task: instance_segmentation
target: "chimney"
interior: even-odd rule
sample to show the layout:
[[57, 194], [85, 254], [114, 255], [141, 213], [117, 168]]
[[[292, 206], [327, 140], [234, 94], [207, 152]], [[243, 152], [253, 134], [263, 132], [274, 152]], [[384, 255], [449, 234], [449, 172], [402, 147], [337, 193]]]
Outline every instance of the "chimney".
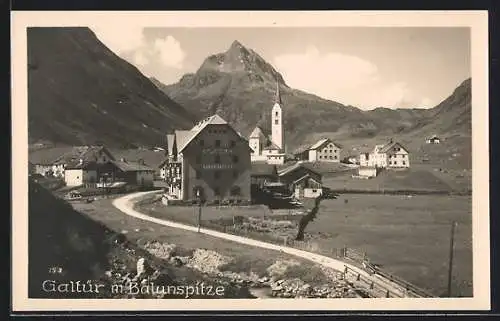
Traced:
[[81, 165], [83, 164], [83, 159], [80, 158], [78, 164]]

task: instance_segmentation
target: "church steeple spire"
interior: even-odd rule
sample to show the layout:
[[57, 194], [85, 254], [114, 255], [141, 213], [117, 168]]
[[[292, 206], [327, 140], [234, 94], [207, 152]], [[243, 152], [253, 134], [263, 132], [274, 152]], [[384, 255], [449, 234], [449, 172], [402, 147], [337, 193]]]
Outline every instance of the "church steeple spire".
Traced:
[[279, 83], [279, 81], [276, 82], [276, 86], [275, 103], [276, 103], [281, 105], [282, 103], [280, 92]]

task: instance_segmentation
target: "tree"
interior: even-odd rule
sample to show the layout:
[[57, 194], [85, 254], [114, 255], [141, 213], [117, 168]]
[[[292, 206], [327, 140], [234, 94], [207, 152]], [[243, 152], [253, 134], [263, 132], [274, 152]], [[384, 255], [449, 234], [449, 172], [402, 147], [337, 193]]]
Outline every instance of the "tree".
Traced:
[[299, 222], [298, 232], [296, 237], [297, 238], [295, 239], [300, 241], [304, 240], [304, 233], [305, 229], [309, 222], [313, 221], [316, 216], [319, 209], [320, 203], [324, 198], [323, 194], [320, 194], [315, 200], [314, 206], [313, 207], [307, 215], [303, 216]]

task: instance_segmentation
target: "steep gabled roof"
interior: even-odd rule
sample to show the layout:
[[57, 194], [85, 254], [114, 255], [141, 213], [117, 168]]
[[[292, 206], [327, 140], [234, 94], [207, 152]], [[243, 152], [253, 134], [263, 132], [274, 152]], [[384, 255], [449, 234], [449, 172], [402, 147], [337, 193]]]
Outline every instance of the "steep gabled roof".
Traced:
[[257, 125], [250, 135], [249, 138], [266, 138], [266, 136], [262, 128], [258, 126]]
[[294, 181], [293, 180], [293, 184], [295, 184], [307, 178], [308, 178], [319, 184], [323, 184], [322, 183], [318, 181], [309, 175], [309, 173], [306, 174]]
[[310, 147], [308, 148], [311, 150], [319, 149], [327, 143], [333, 143], [337, 148], [341, 148], [343, 147], [339, 144], [332, 141], [331, 139], [327, 138], [323, 138], [318, 141]]
[[386, 153], [392, 148], [396, 146], [398, 146], [403, 149], [407, 152], [408, 152], [408, 149], [404, 147], [401, 143], [397, 142], [389, 142], [380, 149], [381, 154], [382, 153]]
[[320, 176], [321, 176], [321, 174], [307, 166], [303, 166], [303, 164], [301, 163], [296, 163], [288, 167], [280, 169], [278, 172], [278, 175], [281, 176], [285, 175], [296, 170], [300, 168], [303, 168]]
[[[221, 117], [216, 114], [201, 121], [194, 126], [191, 130], [187, 131], [175, 131], [177, 144], [178, 152], [182, 152], [182, 150], [186, 148], [193, 139], [204, 129], [209, 125], [227, 125], [243, 140], [247, 142], [247, 139], [238, 132]], [[249, 150], [251, 148], [248, 146]]]
[[182, 151], [192, 139], [193, 137], [197, 135], [197, 132], [196, 132], [189, 130], [176, 130], [175, 133], [175, 139], [177, 144], [178, 152]]

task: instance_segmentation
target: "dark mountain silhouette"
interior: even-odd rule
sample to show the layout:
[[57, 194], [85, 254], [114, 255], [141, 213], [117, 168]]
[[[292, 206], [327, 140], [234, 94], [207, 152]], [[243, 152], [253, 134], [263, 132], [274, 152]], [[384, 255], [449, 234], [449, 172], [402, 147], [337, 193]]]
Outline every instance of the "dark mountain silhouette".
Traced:
[[182, 107], [168, 97], [155, 86], [133, 66], [116, 55], [100, 42], [90, 29], [81, 27], [65, 28], [27, 28], [28, 48], [28, 110], [30, 142], [46, 141], [76, 145], [99, 143], [117, 147], [160, 144], [165, 132], [177, 128], [189, 128], [193, 123], [194, 117]]

